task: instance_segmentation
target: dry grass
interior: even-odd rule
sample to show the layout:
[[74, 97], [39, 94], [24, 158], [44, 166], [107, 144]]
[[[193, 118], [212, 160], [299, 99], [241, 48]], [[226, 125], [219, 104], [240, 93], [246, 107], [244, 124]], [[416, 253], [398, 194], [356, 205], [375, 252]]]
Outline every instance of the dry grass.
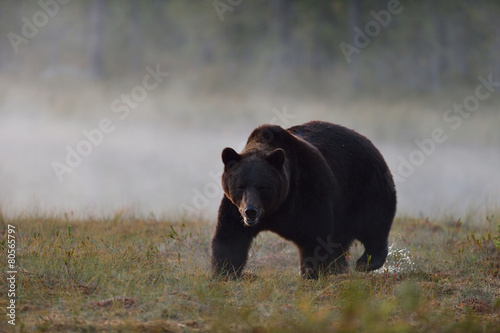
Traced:
[[[421, 331], [432, 332], [496, 332], [500, 331], [500, 251], [492, 242], [499, 235], [496, 226], [500, 221], [492, 217], [480, 227], [469, 227], [466, 222], [397, 218], [390, 238], [393, 246], [387, 265], [377, 272], [368, 274], [353, 272], [306, 282], [297, 275], [297, 251], [292, 245], [271, 234], [264, 234], [256, 240], [244, 278], [237, 281], [213, 280], [209, 274], [209, 247], [214, 225], [201, 221], [163, 221], [135, 219], [118, 215], [111, 219], [77, 220], [66, 217], [20, 217], [3, 221], [2, 230], [5, 235], [6, 223], [17, 227], [18, 275], [18, 305], [15, 331], [61, 331], [88, 332], [111, 331], [194, 332], [201, 331], [290, 332], [358, 331], [403, 332]], [[0, 293], [0, 306], [5, 309], [8, 298], [3, 289]], [[359, 245], [352, 250], [351, 261], [355, 260], [361, 249]], [[3, 318], [0, 328], [11, 331], [12, 327]], [[6, 255], [2, 255], [2, 267], [6, 267]], [[2, 241], [2, 253], [6, 253], [6, 242]]]

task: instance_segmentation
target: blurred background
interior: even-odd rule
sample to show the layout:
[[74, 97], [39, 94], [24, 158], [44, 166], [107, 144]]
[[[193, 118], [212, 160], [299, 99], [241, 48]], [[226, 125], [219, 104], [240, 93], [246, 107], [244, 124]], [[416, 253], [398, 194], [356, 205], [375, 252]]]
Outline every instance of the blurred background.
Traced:
[[100, 0], [78, 1], [61, 0], [17, 1], [0, 0], [0, 207], [5, 215], [47, 213], [102, 217], [122, 212], [143, 216], [167, 217], [196, 216], [214, 220], [222, 193], [219, 180], [222, 169], [220, 153], [227, 145], [241, 150], [251, 130], [264, 122], [288, 127], [315, 119], [334, 122], [354, 129], [370, 138], [384, 155], [396, 179], [399, 203], [398, 214], [435, 217], [486, 214], [500, 205], [500, 4], [493, 0], [419, 1], [371, 0], [274, 0], [270, 1], [230, 0], [185, 1], [179, 0]]

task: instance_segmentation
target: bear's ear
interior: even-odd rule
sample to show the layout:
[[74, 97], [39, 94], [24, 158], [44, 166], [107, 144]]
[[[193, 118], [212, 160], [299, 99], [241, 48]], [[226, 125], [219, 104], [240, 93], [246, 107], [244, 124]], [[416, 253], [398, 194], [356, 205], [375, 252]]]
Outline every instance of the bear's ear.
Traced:
[[286, 155], [284, 150], [280, 148], [277, 148], [267, 155], [266, 160], [272, 165], [278, 169], [279, 169], [280, 171], [284, 164]]
[[222, 160], [225, 166], [226, 170], [230, 169], [233, 165], [241, 160], [241, 157], [234, 149], [227, 147], [222, 151]]

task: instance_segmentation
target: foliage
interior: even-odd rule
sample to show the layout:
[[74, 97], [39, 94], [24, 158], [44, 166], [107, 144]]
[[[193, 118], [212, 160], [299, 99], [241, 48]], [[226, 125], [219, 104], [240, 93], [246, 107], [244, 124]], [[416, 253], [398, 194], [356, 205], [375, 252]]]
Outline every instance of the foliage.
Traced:
[[[132, 0], [74, 2], [60, 7], [56, 15], [28, 43], [20, 45], [20, 51], [14, 55], [8, 38], [0, 40], [0, 71], [39, 71], [46, 75], [71, 68], [85, 72], [94, 72], [102, 78], [121, 77], [135, 71], [143, 70], [146, 65], [159, 63], [184, 76], [195, 75], [188, 69], [194, 69], [198, 80], [202, 69], [212, 87], [229, 88], [244, 77], [243, 85], [258, 82], [274, 88], [294, 85], [304, 88], [298, 81], [318, 89], [324, 86], [331, 92], [332, 81], [338, 81], [337, 86], [346, 85], [344, 72], [348, 71], [366, 89], [386, 88], [423, 91], [436, 90], [448, 85], [475, 84], [478, 75], [498, 72], [499, 23], [500, 9], [497, 1], [485, 0], [472, 4], [469, 0], [449, 1], [398, 1], [401, 11], [390, 16], [387, 23], [379, 24], [380, 29], [366, 46], [360, 47], [350, 64], [340, 46], [343, 42], [355, 46], [356, 28], [365, 32], [368, 23], [377, 21], [377, 13], [387, 10], [392, 1], [336, 0], [307, 1], [303, 0], [247, 1], [230, 2], [225, 0], [194, 2], [179, 0], [136, 1]], [[42, 9], [35, 2], [2, 0], [0, 4], [0, 28], [5, 36], [9, 31], [21, 35], [24, 17], [29, 19]], [[222, 16], [214, 7], [217, 2], [225, 3], [227, 9]]]

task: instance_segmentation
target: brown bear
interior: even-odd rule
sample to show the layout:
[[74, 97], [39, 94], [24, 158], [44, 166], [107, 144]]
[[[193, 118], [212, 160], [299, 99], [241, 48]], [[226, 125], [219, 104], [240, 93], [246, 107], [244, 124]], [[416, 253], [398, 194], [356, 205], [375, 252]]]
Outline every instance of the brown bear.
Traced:
[[357, 261], [356, 269], [364, 271], [379, 269], [384, 263], [388, 253], [388, 237], [396, 209], [396, 192], [392, 176], [382, 156], [370, 140], [354, 131], [341, 126], [325, 122], [315, 121], [285, 129], [275, 125], [262, 125], [252, 132], [243, 151], [239, 154], [231, 148], [225, 148], [222, 153], [224, 168], [222, 183], [224, 194], [219, 210], [216, 230], [212, 242], [212, 263], [213, 273], [218, 276], [239, 277], [244, 267], [252, 241], [260, 231], [271, 231], [292, 242], [298, 247], [300, 256], [300, 274], [306, 278], [316, 278], [319, 274], [345, 272], [348, 268], [346, 257], [347, 251], [356, 238], [365, 246], [365, 252]]

